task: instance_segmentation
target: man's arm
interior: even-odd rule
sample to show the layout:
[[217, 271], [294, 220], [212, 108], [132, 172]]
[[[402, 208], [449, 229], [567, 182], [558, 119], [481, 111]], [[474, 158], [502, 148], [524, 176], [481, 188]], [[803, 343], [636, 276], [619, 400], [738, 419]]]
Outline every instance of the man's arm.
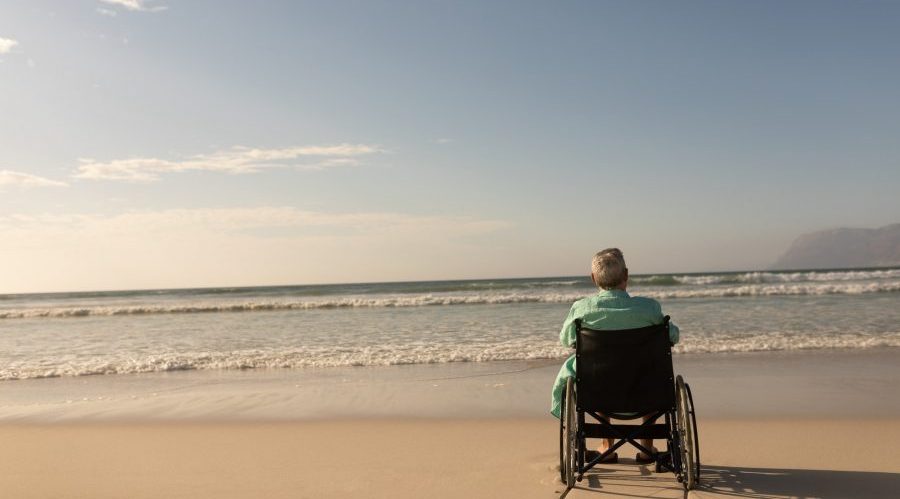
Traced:
[[678, 327], [674, 323], [670, 322], [669, 325], [669, 334], [670, 340], [673, 345], [678, 343], [680, 336], [680, 331]]
[[[680, 338], [680, 331], [677, 325], [676, 325], [670, 321], [669, 324], [669, 335], [670, 341], [673, 345], [678, 343]], [[661, 324], [665, 316], [665, 315], [662, 311], [661, 305], [656, 300], [652, 300], [655, 309], [658, 315], [658, 320], [657, 324]]]
[[565, 347], [574, 348], [576, 340], [575, 320], [579, 318], [576, 313], [576, 304], [573, 304], [564, 323], [559, 336], [561, 345]]

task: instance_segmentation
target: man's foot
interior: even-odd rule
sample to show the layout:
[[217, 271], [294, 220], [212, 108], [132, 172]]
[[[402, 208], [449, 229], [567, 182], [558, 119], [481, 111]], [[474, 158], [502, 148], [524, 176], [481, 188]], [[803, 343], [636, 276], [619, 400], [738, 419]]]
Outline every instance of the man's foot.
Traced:
[[[590, 450], [585, 450], [585, 458], [586, 462], [592, 461], [600, 456], [602, 452], [605, 452], [605, 450], [598, 451]], [[613, 464], [618, 463], [618, 455], [614, 452], [603, 459], [600, 463], [603, 464]]]
[[652, 450], [652, 456], [648, 456], [642, 452], [638, 452], [634, 460], [639, 464], [650, 464], [655, 463], [658, 453], [657, 449], [655, 447], [650, 449]]

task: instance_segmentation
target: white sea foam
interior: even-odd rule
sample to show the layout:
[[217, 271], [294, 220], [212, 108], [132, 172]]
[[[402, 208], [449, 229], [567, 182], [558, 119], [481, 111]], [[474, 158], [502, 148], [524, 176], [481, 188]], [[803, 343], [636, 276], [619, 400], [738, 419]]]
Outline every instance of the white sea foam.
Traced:
[[840, 349], [862, 349], [884, 347], [900, 347], [900, 332], [893, 332], [877, 334], [830, 334], [822, 332], [812, 333], [797, 333], [776, 332], [748, 335], [728, 335], [716, 334], [708, 336], [687, 336], [683, 343], [676, 346], [675, 351], [679, 353], [711, 353], [756, 352], [811, 350]]
[[173, 305], [153, 304], [143, 305], [71, 307], [25, 308], [0, 310], [0, 319], [56, 317], [56, 318], [71, 317], [158, 314], [171, 314], [295, 310], [349, 308], [440, 306], [478, 304], [505, 304], [542, 302], [557, 303], [569, 302], [582, 297], [584, 293], [482, 293], [480, 294], [434, 294], [387, 296], [332, 297], [319, 299], [254, 301], [238, 302], [198, 302]]
[[71, 359], [52, 365], [43, 362], [11, 364], [0, 369], [0, 380], [110, 374], [138, 373], [214, 369], [305, 368], [400, 365], [509, 360], [524, 360], [558, 358], [566, 355], [566, 350], [551, 341], [530, 342], [525, 339], [496, 343], [472, 343], [455, 346], [443, 344], [313, 347], [308, 347], [279, 350], [249, 350], [230, 352], [177, 353], [153, 355], [143, 357]]
[[[583, 291], [548, 292], [525, 290], [517, 293], [501, 292], [443, 293], [388, 295], [332, 296], [318, 298], [239, 301], [188, 301], [176, 303], [154, 303], [138, 305], [106, 305], [8, 308], [0, 310], [0, 319], [47, 318], [159, 314], [180, 314], [352, 308], [444, 306], [461, 305], [535, 303], [570, 303], [586, 295]], [[781, 283], [680, 287], [660, 286], [638, 287], [633, 294], [659, 299], [713, 298], [849, 294], [853, 295], [900, 292], [900, 279], [866, 281], [786, 282]]]
[[812, 283], [790, 283], [757, 285], [751, 284], [734, 286], [700, 287], [688, 289], [652, 289], [637, 294], [659, 299], [668, 298], [697, 298], [770, 296], [850, 294], [854, 295], [875, 293], [896, 292], [900, 291], [900, 281], [890, 281], [884, 282], [872, 281], [870, 282], [834, 282]]
[[[11, 362], [0, 368], [0, 380], [116, 374], [163, 372], [193, 370], [286, 369], [423, 364], [517, 360], [562, 359], [571, 352], [549, 339], [519, 339], [493, 343], [480, 342], [456, 345], [436, 344], [361, 346], [308, 347], [279, 350], [246, 350], [227, 352], [170, 353], [136, 357], [94, 357], [81, 359], [69, 358], [51, 362], [41, 359], [28, 362]], [[688, 336], [675, 349], [676, 353], [707, 353], [789, 351], [819, 349], [859, 349], [883, 347], [900, 347], [900, 332], [876, 334], [802, 334], [777, 332], [751, 335], [730, 335]]]
[[683, 275], [638, 277], [639, 281], [643, 279], [649, 284], [660, 279], [669, 278], [674, 284], [695, 285], [710, 285], [743, 283], [754, 284], [778, 283], [813, 282], [838, 281], [853, 281], [895, 279], [900, 278], [900, 269], [886, 269], [882, 270], [813, 271], [799, 272], [753, 272], [729, 274]]

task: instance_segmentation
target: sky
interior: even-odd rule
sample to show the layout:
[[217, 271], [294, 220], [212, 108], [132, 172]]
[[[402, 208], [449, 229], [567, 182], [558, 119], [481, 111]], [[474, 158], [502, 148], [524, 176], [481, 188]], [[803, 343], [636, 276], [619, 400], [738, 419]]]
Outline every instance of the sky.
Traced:
[[592, 253], [613, 245], [623, 250], [632, 273], [763, 269], [772, 264], [800, 233], [839, 227], [877, 227], [900, 221], [900, 1], [759, 1], [434, 1], [6, 0], [0, 10], [0, 293], [575, 275], [587, 274]]

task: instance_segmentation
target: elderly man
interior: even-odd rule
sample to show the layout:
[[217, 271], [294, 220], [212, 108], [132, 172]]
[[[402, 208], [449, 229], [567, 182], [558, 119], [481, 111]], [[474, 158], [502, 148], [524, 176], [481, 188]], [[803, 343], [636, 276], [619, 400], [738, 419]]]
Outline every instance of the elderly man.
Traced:
[[[617, 248], [609, 248], [599, 252], [592, 258], [591, 279], [600, 288], [597, 294], [576, 301], [571, 308], [560, 333], [560, 341], [563, 346], [574, 348], [576, 334], [575, 321], [580, 318], [585, 326], [592, 329], [605, 330], [631, 329], [660, 324], [664, 319], [660, 304], [653, 299], [641, 297], [632, 297], [626, 291], [628, 280], [628, 272], [622, 252]], [[571, 355], [561, 368], [553, 387], [551, 413], [558, 418], [560, 417], [561, 401], [568, 377], [575, 377], [575, 356]], [[678, 342], [679, 330], [675, 325], [670, 323], [670, 339], [673, 344]], [[652, 462], [652, 456], [645, 456], [640, 452], [636, 459], [639, 463]], [[601, 453], [613, 445], [612, 439], [604, 440]], [[614, 453], [604, 462], [616, 462], [618, 457]], [[649, 440], [643, 440], [641, 444], [649, 449], [653, 443]]]

